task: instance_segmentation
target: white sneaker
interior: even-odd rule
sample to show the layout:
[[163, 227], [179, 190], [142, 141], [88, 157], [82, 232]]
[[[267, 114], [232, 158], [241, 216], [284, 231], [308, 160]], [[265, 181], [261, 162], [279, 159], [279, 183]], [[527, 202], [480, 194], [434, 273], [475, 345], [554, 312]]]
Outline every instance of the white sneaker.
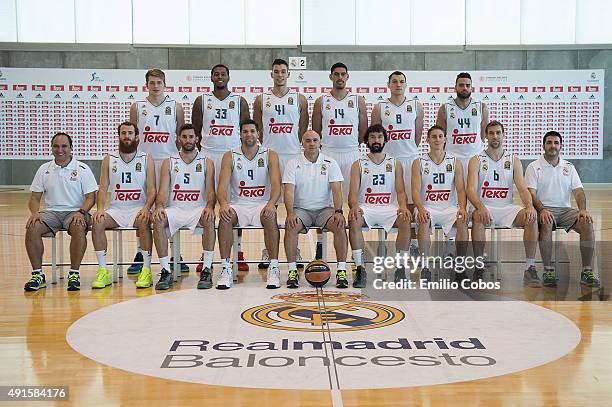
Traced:
[[266, 288], [269, 289], [275, 289], [280, 288], [280, 270], [278, 267], [274, 267], [270, 266], [268, 269], [267, 274], [267, 283]]
[[222, 268], [221, 273], [217, 282], [217, 284], [216, 288], [224, 290], [225, 289], [229, 289], [231, 286], [233, 282], [232, 272], [232, 268], [230, 267], [224, 268], [226, 267]]

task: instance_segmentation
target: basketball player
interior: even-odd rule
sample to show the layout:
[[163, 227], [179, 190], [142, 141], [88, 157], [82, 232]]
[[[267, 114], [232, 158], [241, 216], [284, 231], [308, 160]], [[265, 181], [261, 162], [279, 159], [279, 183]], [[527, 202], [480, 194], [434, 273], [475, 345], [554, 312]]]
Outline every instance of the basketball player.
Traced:
[[[100, 187], [97, 195], [97, 210], [93, 217], [92, 239], [99, 266], [97, 277], [92, 283], [92, 288], [101, 289], [111, 285], [112, 279], [107, 269], [106, 259], [107, 243], [105, 230], [109, 229], [134, 227], [138, 229], [142, 248], [141, 251], [144, 261], [140, 275], [136, 283], [136, 288], [149, 288], [152, 284], [151, 264], [152, 236], [150, 225], [151, 221], [151, 209], [155, 201], [156, 193], [155, 170], [154, 163], [147, 153], [136, 151], [140, 142], [138, 127], [130, 122], [123, 122], [118, 126], [119, 143], [118, 152], [106, 155], [102, 161], [100, 179]], [[109, 209], [105, 209], [109, 188], [111, 193]]]
[[[259, 129], [256, 121], [248, 119], [240, 124], [241, 147], [225, 153], [222, 162], [218, 191], [218, 199], [220, 206], [220, 217], [218, 233], [219, 246], [222, 262], [222, 269], [217, 285], [217, 289], [229, 289], [233, 281], [232, 270], [229, 259], [233, 240], [232, 226], [263, 226], [265, 244], [271, 260], [267, 275], [267, 288], [280, 288], [280, 272], [278, 264], [279, 232], [276, 213], [276, 204], [279, 198], [281, 182], [278, 157], [275, 151], [258, 145]], [[230, 198], [228, 203], [228, 189]]]
[[[178, 153], [176, 137], [177, 131], [184, 123], [184, 111], [181, 104], [165, 95], [166, 80], [164, 71], [158, 69], [151, 69], [145, 73], [145, 78], [148, 94], [145, 100], [132, 103], [130, 110], [130, 122], [136, 124], [143, 140], [139, 144], [138, 151], [146, 153], [154, 160], [156, 187], [159, 188], [160, 170], [163, 160]], [[128, 274], [139, 274], [143, 266], [143, 251], [138, 230], [137, 232], [137, 252], [133, 263], [127, 270]], [[181, 264], [181, 271], [189, 272], [187, 264]]]
[[[235, 93], [230, 92], [228, 85], [230, 78], [229, 67], [218, 63], [211, 70], [211, 80], [214, 88], [212, 93], [206, 93], [197, 97], [192, 108], [192, 121], [198, 137], [198, 143], [204, 156], [213, 161], [215, 169], [215, 185], [218, 184], [222, 158], [227, 151], [240, 147], [240, 123], [250, 118], [249, 106], [245, 98]], [[241, 247], [241, 231], [239, 231], [239, 239], [238, 243], [239, 253], [238, 270], [243, 271], [249, 271], [248, 264], [243, 262], [244, 256]]]
[[[472, 82], [470, 74], [466, 72], [457, 74], [455, 85], [456, 97], [441, 105], [437, 113], [436, 124], [444, 129], [445, 134], [449, 137], [446, 148], [448, 153], [461, 160], [463, 169], [468, 168], [471, 157], [481, 152], [484, 148], [485, 134], [485, 128], [489, 120], [489, 115], [487, 105], [480, 101], [472, 100]], [[467, 169], [463, 180], [467, 182]]]
[[[488, 147], [479, 154], [471, 158], [469, 167], [467, 195], [475, 210], [472, 216], [472, 241], [475, 257], [483, 256], [485, 241], [485, 226], [490, 225], [494, 227], [524, 227], [523, 238], [526, 255], [526, 268], [523, 279], [524, 284], [531, 287], [541, 287], [541, 282], [538, 276], [535, 265], [535, 256], [537, 241], [537, 215], [533, 206], [530, 194], [526, 187], [522, 172], [521, 163], [517, 156], [504, 149], [504, 127], [499, 121], [491, 121], [485, 128], [487, 137]], [[517, 188], [524, 207], [513, 204], [513, 183]], [[483, 269], [475, 268], [472, 280], [482, 279]]]
[[[419, 148], [423, 131], [424, 111], [421, 103], [416, 100], [410, 100], [405, 96], [406, 86], [406, 78], [403, 72], [395, 71], [388, 76], [388, 87], [390, 91], [390, 97], [386, 100], [374, 105], [372, 111], [371, 124], [381, 124], [387, 130], [389, 141], [385, 145], [384, 152], [396, 158], [401, 162], [404, 173], [404, 181], [407, 198], [408, 208], [413, 214], [414, 208], [411, 185], [411, 175], [412, 163], [420, 154]], [[411, 255], [415, 257], [419, 255], [415, 232], [413, 230], [410, 248]]]
[[[526, 171], [525, 180], [532, 197], [534, 205], [539, 214], [539, 235], [540, 251], [544, 264], [543, 285], [547, 287], [556, 287], [556, 271], [551, 265], [552, 237], [552, 229], [559, 227], [563, 228], [568, 232], [574, 229], [580, 236], [580, 246], [582, 261], [581, 284], [591, 287], [600, 287], [600, 281], [592, 266], [593, 246], [594, 242], [593, 219], [587, 210], [586, 197], [580, 179], [574, 166], [559, 156], [562, 145], [562, 135], [555, 131], [549, 131], [544, 135], [543, 142], [544, 154], [537, 160], [529, 164]], [[571, 207], [570, 194], [573, 194], [577, 204], [578, 210]]]
[[321, 141], [319, 136], [313, 129], [305, 132], [302, 138], [303, 154], [289, 161], [283, 174], [284, 200], [287, 213], [284, 243], [289, 269], [287, 284], [287, 288], [297, 288], [299, 284], [299, 278], [296, 265], [296, 250], [298, 242], [298, 233], [307, 233], [309, 227], [326, 228], [334, 234], [334, 244], [337, 260], [336, 288], [347, 288], [346, 265], [347, 238], [345, 230], [345, 221], [342, 208], [342, 174], [335, 160], [325, 155], [320, 149]]
[[[430, 147], [428, 153], [421, 158], [417, 158], [412, 165], [412, 194], [416, 208], [415, 217], [418, 224], [418, 231], [419, 247], [424, 256], [429, 256], [431, 241], [431, 233], [436, 226], [441, 227], [446, 235], [452, 235], [451, 230], [456, 229], [456, 243], [458, 256], [466, 256], [468, 236], [467, 224], [468, 218], [466, 207], [467, 201], [465, 190], [462, 162], [445, 151], [446, 137], [443, 129], [439, 125], [434, 125], [428, 130], [427, 141]], [[421, 278], [431, 281], [431, 272], [427, 266], [421, 269]], [[455, 278], [461, 278], [456, 273]]]
[[178, 138], [180, 149], [178, 154], [167, 159], [162, 163], [160, 185], [156, 199], [156, 208], [153, 215], [154, 225], [154, 240], [161, 267], [161, 277], [155, 286], [156, 290], [166, 290], [173, 286], [173, 279], [170, 269], [168, 253], [168, 238], [182, 227], [188, 227], [195, 235], [203, 230], [202, 240], [203, 254], [203, 268], [198, 286], [209, 289], [212, 285], [212, 263], [215, 238], [214, 229], [214, 208], [216, 199], [214, 184], [214, 163], [200, 154], [196, 146], [197, 138], [194, 128], [191, 124], [185, 124], [180, 128]]
[[396, 241], [396, 248], [400, 254], [408, 254], [410, 235], [410, 213], [407, 207], [402, 165], [400, 161], [387, 154], [383, 150], [388, 139], [387, 130], [380, 124], [373, 124], [366, 130], [364, 140], [370, 152], [366, 155], [353, 163], [351, 171], [349, 199], [349, 237], [352, 249], [353, 258], [357, 267], [353, 282], [353, 288], [364, 288], [366, 284], [366, 271], [363, 265], [363, 251], [364, 243], [362, 227], [381, 226], [388, 232], [393, 227], [398, 227], [398, 235]]
[[[304, 95], [288, 88], [287, 83], [290, 74], [287, 61], [280, 59], [275, 59], [272, 65], [271, 77], [273, 81], [273, 86], [272, 90], [257, 96], [253, 104], [254, 118], [260, 130], [260, 142], [266, 148], [272, 149], [277, 153], [280, 164], [280, 173], [282, 174], [286, 163], [291, 159], [301, 154], [301, 137], [308, 127], [309, 121], [308, 103]], [[265, 248], [262, 252], [262, 262], [257, 266], [261, 269], [269, 267], [269, 254]], [[300, 262], [301, 256], [298, 247], [297, 257], [298, 267], [303, 266]]]
[[[89, 166], [75, 159], [72, 154], [72, 139], [67, 133], [55, 133], [51, 141], [53, 160], [42, 165], [38, 169], [30, 187], [31, 195], [28, 205], [31, 214], [26, 225], [25, 243], [28, 256], [33, 270], [31, 278], [24, 286], [25, 291], [34, 291], [46, 287], [46, 281], [42, 269], [42, 260], [44, 249], [42, 236], [55, 235], [59, 229], [65, 229], [71, 237], [70, 246], [70, 268], [67, 287], [68, 291], [80, 291], [79, 269], [87, 245], [86, 234], [91, 221], [89, 212], [95, 201], [95, 193], [98, 188], [95, 178]], [[41, 200], [44, 193], [45, 209], [40, 211]]]

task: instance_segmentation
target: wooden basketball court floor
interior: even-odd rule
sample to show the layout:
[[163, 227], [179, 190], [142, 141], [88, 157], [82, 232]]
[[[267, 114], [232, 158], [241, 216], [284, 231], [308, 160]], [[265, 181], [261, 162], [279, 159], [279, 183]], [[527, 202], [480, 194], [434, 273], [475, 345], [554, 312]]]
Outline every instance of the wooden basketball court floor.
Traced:
[[[74, 351], [66, 342], [66, 331], [73, 322], [92, 311], [137, 297], [158, 295], [154, 289], [136, 290], [131, 276], [104, 290], [91, 290], [89, 286], [95, 275], [96, 266], [81, 267], [81, 292], [66, 292], [65, 280], [34, 293], [24, 293], [23, 286], [31, 272], [24, 246], [24, 225], [28, 216], [27, 203], [29, 192], [22, 190], [0, 192], [0, 254], [4, 263], [0, 285], [0, 386], [69, 386], [71, 398], [59, 405], [86, 406], [90, 405], [237, 406], [333, 406], [421, 406], [477, 406], [612, 406], [612, 308], [606, 291], [569, 301], [555, 301], [556, 297], [552, 289], [523, 289], [520, 283], [521, 273], [505, 272], [503, 278], [511, 281], [519, 292], [523, 291], [526, 299], [563, 315], [575, 323], [582, 334], [579, 345], [564, 357], [541, 366], [501, 376], [470, 381], [417, 387], [358, 390], [341, 390], [335, 395], [328, 390], [288, 390], [241, 388], [239, 383], [222, 387], [176, 381], [141, 375], [110, 367], [94, 361]], [[589, 209], [595, 220], [596, 240], [612, 241], [612, 195], [609, 188], [587, 187]], [[258, 259], [263, 245], [261, 232], [247, 231], [242, 246], [250, 259]], [[200, 243], [185, 234], [182, 241], [183, 255], [188, 259], [199, 258]], [[194, 289], [198, 276], [192, 269], [172, 290]], [[125, 259], [134, 254], [134, 236], [127, 234], [124, 238]], [[265, 271], [260, 274], [254, 264], [250, 272], [239, 279], [265, 280]], [[302, 255], [307, 259], [312, 256], [308, 238], [301, 237]], [[96, 262], [90, 240], [84, 262]], [[505, 232], [505, 239], [519, 240], [520, 232]], [[24, 402], [23, 405], [51, 405], [51, 402]], [[185, 309], [195, 317], [204, 309]], [[562, 239], [577, 240], [577, 234], [564, 235]], [[532, 343], [535, 348], [547, 347], [547, 343]], [[49, 261], [48, 241], [44, 260]], [[45, 273], [50, 281], [50, 271], [47, 266]], [[154, 274], [159, 271], [158, 266], [153, 266]], [[281, 242], [281, 260], [284, 255]]]

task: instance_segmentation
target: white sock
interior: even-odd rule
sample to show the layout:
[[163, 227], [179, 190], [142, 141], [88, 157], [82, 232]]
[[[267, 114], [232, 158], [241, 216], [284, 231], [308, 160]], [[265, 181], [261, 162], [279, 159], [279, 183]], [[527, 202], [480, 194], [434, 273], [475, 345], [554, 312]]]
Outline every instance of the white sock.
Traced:
[[272, 268], [276, 267], [277, 269], [279, 266], [279, 264], [278, 259], [270, 259], [270, 267]]
[[99, 266], [99, 267], [103, 267], [105, 268], [107, 267], [106, 258], [106, 250], [102, 250], [98, 251], [95, 251], [95, 253]]
[[138, 251], [142, 251], [141, 245], [141, 241], [140, 237], [137, 236], [136, 238], [136, 242]]
[[152, 255], [151, 251], [148, 251], [143, 249], [142, 248], [141, 253], [143, 256], [143, 267], [151, 268], [151, 263]]
[[221, 260], [221, 264], [222, 268], [230, 268], [230, 260], [229, 258], [225, 258]]
[[79, 270], [70, 269], [69, 272], [69, 274], [74, 273], [79, 274]]
[[168, 271], [170, 271], [169, 256], [167, 256], [159, 258], [160, 266], [164, 269]]
[[362, 266], [363, 264], [363, 258], [362, 260], [363, 254], [363, 249], [355, 249], [357, 250], [352, 250], [352, 256], [356, 266]]
[[526, 269], [527, 269], [532, 266], [535, 266], [535, 261], [537, 260], [528, 258], [526, 260]]
[[288, 265], [288, 270], [297, 270], [296, 262], [289, 262]]
[[206, 268], [211, 268], [213, 259], [214, 253], [213, 251], [205, 251], [207, 250], [203, 251], [203, 267]]
[[338, 271], [343, 270], [347, 271], [346, 270], [346, 262], [337, 262], [337, 269]]
[[43, 274], [42, 271], [42, 270], [40, 267], [39, 269], [35, 269], [31, 272], [34, 274], [34, 273], [37, 274]]

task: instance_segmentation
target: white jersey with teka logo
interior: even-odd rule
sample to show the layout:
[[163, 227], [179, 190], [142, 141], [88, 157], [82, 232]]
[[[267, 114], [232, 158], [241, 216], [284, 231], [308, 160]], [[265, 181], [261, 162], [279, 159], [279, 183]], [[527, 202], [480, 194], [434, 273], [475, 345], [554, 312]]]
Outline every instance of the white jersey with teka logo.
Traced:
[[479, 166], [478, 189], [478, 196], [483, 205], [500, 207], [509, 205], [513, 203], [513, 170], [514, 166], [513, 159], [513, 154], [505, 150], [502, 156], [499, 160], [495, 161], [484, 151], [478, 155]]
[[269, 158], [269, 150], [261, 147], [251, 161], [243, 153], [240, 147], [232, 151], [231, 197], [230, 202], [232, 204], [248, 202], [256, 202], [260, 203], [268, 201], [270, 196], [270, 182], [268, 170]]
[[140, 132], [140, 141], [138, 150], [149, 154], [155, 160], [162, 160], [178, 153], [176, 145], [176, 132], [177, 128], [176, 107], [176, 101], [169, 99], [167, 96], [160, 105], [156, 106], [152, 104], [147, 100], [136, 102], [137, 110], [137, 125]]
[[472, 100], [468, 106], [464, 109], [457, 106], [453, 99], [445, 104], [446, 116], [446, 128], [447, 139], [446, 150], [458, 158], [462, 159], [471, 157], [482, 151], [483, 147], [481, 136], [482, 103]]
[[455, 180], [456, 158], [446, 152], [444, 159], [437, 165], [428, 153], [420, 159], [421, 186], [420, 195], [425, 207], [440, 210], [452, 207], [457, 207], [457, 197], [454, 179]]
[[199, 153], [191, 163], [185, 163], [180, 156], [174, 156], [169, 159], [170, 182], [168, 203], [168, 207], [174, 207], [190, 209], [198, 208], [202, 208], [206, 206], [206, 158]]
[[111, 193], [110, 208], [141, 207], [146, 203], [146, 187], [147, 153], [141, 152], [137, 152], [131, 161], [127, 163], [122, 159], [119, 153], [109, 154], [109, 170], [108, 168], [109, 190]]
[[358, 144], [359, 110], [358, 95], [348, 94], [341, 100], [338, 100], [330, 94], [322, 95], [321, 105], [322, 113], [322, 144], [325, 149], [351, 149], [356, 151]]
[[231, 92], [225, 99], [220, 100], [212, 93], [207, 93], [202, 95], [202, 139], [201, 144], [204, 149], [216, 152], [224, 152], [240, 146], [240, 95]]
[[396, 162], [395, 158], [386, 155], [382, 162], [378, 164], [374, 163], [368, 156], [359, 159], [360, 173], [360, 183], [358, 199], [360, 204], [382, 206], [397, 205], [395, 182]]
[[271, 92], [263, 93], [261, 97], [262, 108], [263, 138], [263, 146], [271, 149], [280, 154], [299, 154], [301, 151], [301, 147], [298, 134], [300, 117], [299, 102], [299, 94], [293, 90], [289, 90], [284, 96], [278, 97]]
[[387, 131], [389, 141], [385, 144], [384, 151], [389, 154], [397, 158], [406, 157], [412, 157], [419, 154], [419, 151], [415, 141], [416, 122], [417, 114], [417, 101], [406, 98], [402, 104], [398, 106], [387, 100], [379, 103], [379, 109], [382, 125]]

